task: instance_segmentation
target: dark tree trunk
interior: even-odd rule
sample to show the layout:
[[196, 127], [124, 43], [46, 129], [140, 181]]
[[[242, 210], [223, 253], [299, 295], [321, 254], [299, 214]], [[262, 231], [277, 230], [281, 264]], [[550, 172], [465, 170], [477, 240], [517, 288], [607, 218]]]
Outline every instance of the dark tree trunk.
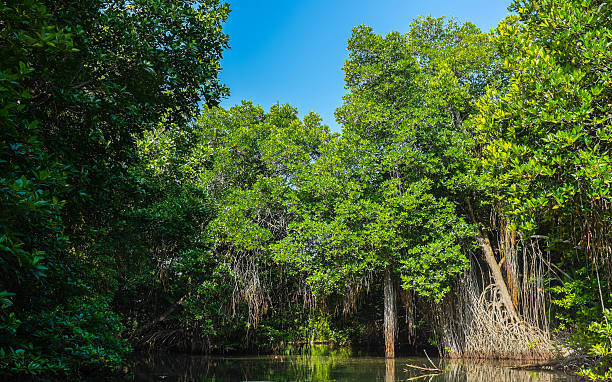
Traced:
[[384, 325], [385, 347], [385, 358], [395, 358], [395, 344], [396, 322], [395, 292], [389, 268], [386, 269], [384, 280]]

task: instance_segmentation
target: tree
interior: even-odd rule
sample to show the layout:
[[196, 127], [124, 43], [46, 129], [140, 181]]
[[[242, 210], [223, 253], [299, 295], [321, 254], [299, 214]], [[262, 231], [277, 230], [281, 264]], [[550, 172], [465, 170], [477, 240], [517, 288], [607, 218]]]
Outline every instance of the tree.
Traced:
[[402, 280], [402, 288], [439, 302], [449, 290], [451, 281], [466, 269], [469, 263], [461, 246], [470, 248], [473, 232], [453, 203], [460, 191], [456, 178], [470, 163], [470, 137], [462, 128], [462, 122], [470, 112], [470, 101], [484, 89], [491, 61], [486, 38], [471, 24], [460, 25], [440, 19], [427, 18], [414, 21], [407, 35], [394, 32], [382, 38], [365, 26], [355, 28], [349, 43], [349, 59], [344, 66], [346, 86], [350, 90], [336, 116], [343, 125], [343, 135], [328, 155], [324, 155], [310, 172], [311, 180], [301, 192], [307, 195], [301, 221], [292, 226], [292, 241], [284, 247], [290, 254], [284, 256], [310, 272], [310, 282], [324, 291], [349, 285], [354, 288], [377, 279], [384, 279], [384, 297], [386, 357], [394, 357], [395, 315], [395, 282]]
[[283, 269], [273, 257], [275, 244], [287, 236], [289, 224], [295, 220], [299, 202], [296, 192], [304, 172], [320, 156], [320, 148], [329, 138], [330, 134], [326, 126], [321, 125], [321, 119], [314, 113], [308, 114], [303, 121], [299, 120], [296, 109], [289, 106], [273, 106], [269, 113], [264, 113], [262, 109], [246, 102], [228, 110], [212, 109], [204, 112], [198, 123], [209, 151], [202, 155], [210, 160], [201, 175], [216, 212], [215, 218], [208, 227], [208, 238], [219, 263], [226, 264], [237, 281], [233, 292], [233, 301], [245, 301], [248, 306], [248, 326], [257, 325], [259, 319], [275, 302], [291, 304], [293, 299], [298, 299], [301, 282], [299, 278], [283, 277]]
[[[536, 234], [545, 238], [553, 261], [565, 270], [556, 289], [568, 293], [556, 302], [564, 309], [573, 308], [572, 321], [605, 320], [605, 308], [612, 303], [607, 296], [610, 292], [611, 259], [610, 240], [610, 187], [612, 180], [612, 164], [610, 160], [611, 124], [611, 84], [610, 65], [612, 58], [609, 47], [612, 41], [610, 25], [612, 6], [604, 1], [513, 1], [511, 8], [517, 13], [498, 26], [495, 41], [504, 60], [504, 68], [510, 76], [508, 86], [500, 89], [491, 89], [478, 103], [479, 112], [475, 118], [477, 131], [484, 146], [482, 164], [489, 177], [488, 193], [498, 199], [511, 230], [529, 236]], [[579, 317], [590, 311], [586, 306], [599, 306], [597, 317]], [[590, 269], [592, 282], [584, 279], [585, 269]], [[594, 288], [585, 294], [578, 284]]]
[[3, 278], [0, 285], [2, 293], [0, 356], [3, 370], [14, 373], [75, 373], [79, 368], [118, 367], [127, 347], [116, 335], [121, 326], [117, 317], [108, 313], [108, 301], [116, 286], [112, 273], [113, 256], [102, 256], [110, 251], [99, 246], [132, 198], [128, 169], [135, 161], [134, 150], [136, 137], [164, 118], [184, 124], [203, 97], [213, 103], [226, 91], [216, 80], [222, 50], [227, 44], [227, 37], [220, 31], [229, 9], [218, 2], [174, 1], [48, 1], [24, 0], [4, 4], [0, 7], [2, 70], [0, 122], [1, 128], [2, 207], [0, 214], [0, 256]]
[[[247, 101], [227, 110], [216, 107], [204, 107], [198, 119], [189, 127], [180, 129], [164, 122], [138, 142], [142, 163], [136, 172], [146, 196], [128, 216], [120, 234], [111, 239], [144, 243], [144, 248], [137, 246], [126, 249], [133, 254], [129, 259], [140, 259], [139, 271], [128, 273], [122, 282], [117, 304], [126, 308], [126, 315], [139, 323], [132, 332], [137, 344], [144, 343], [162, 347], [204, 352], [261, 349], [277, 346], [279, 340], [289, 340], [299, 331], [295, 324], [309, 314], [300, 303], [303, 280], [275, 261], [273, 246], [287, 235], [287, 226], [294, 220], [297, 207], [296, 186], [305, 170], [318, 158], [321, 145], [329, 139], [329, 132], [316, 114], [309, 114], [301, 122], [294, 107], [275, 105], [268, 113]], [[134, 307], [126, 304], [156, 283], [148, 274], [163, 274], [164, 289], [158, 284], [148, 303]], [[171, 336], [162, 334], [170, 328]]]

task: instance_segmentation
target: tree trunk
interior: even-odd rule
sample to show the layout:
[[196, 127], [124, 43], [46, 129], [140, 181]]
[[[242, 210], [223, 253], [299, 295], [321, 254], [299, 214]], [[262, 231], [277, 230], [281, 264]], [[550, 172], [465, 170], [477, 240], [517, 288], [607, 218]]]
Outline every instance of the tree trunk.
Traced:
[[503, 228], [504, 245], [503, 243], [504, 252], [501, 257], [505, 259], [503, 266], [506, 272], [507, 284], [512, 300], [514, 308], [518, 310], [519, 302], [519, 287], [517, 282], [517, 278], [511, 265], [511, 259], [516, 255], [515, 250], [517, 232], [510, 232], [505, 226]]
[[[513, 319], [517, 319], [518, 317], [511, 297], [504, 279], [499, 265], [495, 257], [494, 252], [487, 234], [485, 230], [481, 227], [479, 227], [478, 232], [477, 239], [485, 255], [485, 259], [492, 274], [495, 284], [499, 290], [501, 301], [504, 306]], [[469, 198], [467, 204], [470, 216], [473, 223], [478, 224], [475, 217]]]
[[487, 234], [481, 229], [479, 229], [478, 236], [477, 238], [482, 248], [485, 255], [485, 259], [491, 271], [495, 283], [499, 291], [502, 303], [512, 318], [518, 318], [512, 300], [505, 282], [500, 268], [495, 258], [494, 253]]
[[395, 344], [396, 322], [395, 292], [389, 267], [385, 270], [384, 287], [384, 325], [385, 347], [385, 358], [395, 358]]

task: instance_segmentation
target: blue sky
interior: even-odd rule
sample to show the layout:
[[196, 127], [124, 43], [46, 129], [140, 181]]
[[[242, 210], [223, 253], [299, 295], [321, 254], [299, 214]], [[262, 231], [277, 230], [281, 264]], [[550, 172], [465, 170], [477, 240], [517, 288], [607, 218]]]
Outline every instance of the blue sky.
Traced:
[[461, 22], [470, 21], [487, 32], [508, 14], [507, 7], [510, 1], [490, 0], [351, 0], [272, 1], [260, 0], [228, 0], [232, 11], [224, 29], [230, 36], [230, 49], [225, 51], [222, 63], [221, 81], [230, 88], [231, 96], [222, 102], [222, 107], [230, 107], [247, 99], [267, 109], [277, 102], [290, 104], [297, 107], [302, 116], [313, 110], [322, 116], [323, 122], [338, 132], [339, 127], [334, 118], [334, 111], [342, 102], [342, 97], [345, 93], [342, 67], [347, 57], [346, 43], [354, 26], [365, 24], [374, 28], [376, 33], [385, 34], [393, 30], [407, 33], [410, 22], [419, 15], [452, 16]]

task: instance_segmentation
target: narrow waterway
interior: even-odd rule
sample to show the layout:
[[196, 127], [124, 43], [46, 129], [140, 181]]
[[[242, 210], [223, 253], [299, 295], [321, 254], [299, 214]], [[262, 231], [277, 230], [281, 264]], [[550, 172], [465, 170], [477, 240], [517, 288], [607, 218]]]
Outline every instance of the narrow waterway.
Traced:
[[[305, 356], [226, 357], [215, 357], [172, 355], [141, 356], [135, 360], [124, 380], [147, 382], [151, 381], [186, 382], [192, 381], [203, 382], [268, 381], [334, 381], [339, 382], [378, 381], [477, 382], [517, 382], [538, 381], [542, 382], [565, 381], [578, 381], [577, 378], [541, 371], [513, 370], [516, 363], [487, 361], [446, 361], [432, 360], [441, 371], [433, 370], [434, 366], [426, 358], [398, 358], [393, 360], [371, 357]], [[422, 371], [408, 365], [423, 367]]]

